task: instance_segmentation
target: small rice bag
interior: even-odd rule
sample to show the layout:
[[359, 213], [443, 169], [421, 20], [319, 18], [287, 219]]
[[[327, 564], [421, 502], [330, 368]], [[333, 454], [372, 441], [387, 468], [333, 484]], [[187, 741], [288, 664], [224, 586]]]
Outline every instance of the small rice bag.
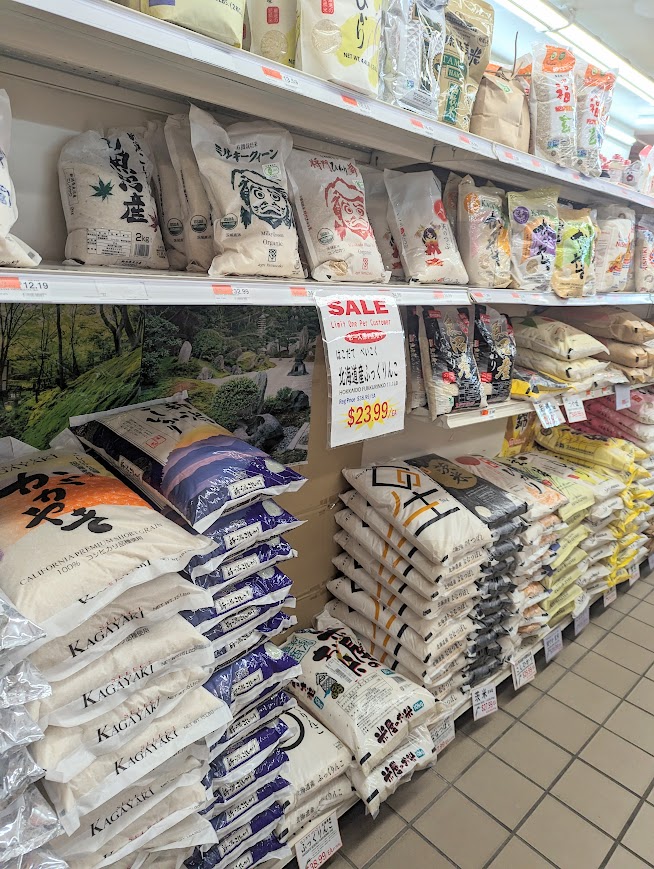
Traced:
[[565, 47], [551, 44], [535, 44], [533, 48], [533, 58], [530, 99], [531, 129], [535, 155], [571, 168], [577, 162], [577, 104], [575, 74], [576, 59], [571, 50]]
[[511, 237], [511, 264], [512, 286], [520, 289], [544, 292], [550, 292], [555, 258], [558, 224], [558, 211], [557, 206], [558, 190], [554, 188], [542, 188], [537, 190], [508, 193], [508, 203]]
[[146, 144], [138, 133], [127, 130], [116, 130], [106, 137], [96, 131], [89, 131], [73, 137], [64, 146], [58, 159], [59, 185], [68, 234], [64, 257], [73, 264], [155, 269], [169, 269], [169, 264], [159, 224], [156, 202], [151, 189], [153, 169]]
[[407, 379], [409, 408], [414, 409], [426, 406], [427, 402], [421, 359], [419, 340], [420, 324], [420, 308], [408, 305], [405, 309], [405, 332], [407, 348]]
[[564, 322], [545, 316], [530, 315], [513, 319], [513, 329], [518, 347], [543, 353], [562, 361], [573, 361], [604, 353], [606, 349], [604, 344], [579, 329]]
[[635, 230], [635, 292], [654, 292], [654, 217], [647, 215], [642, 215], [637, 220]]
[[405, 679], [393, 675], [376, 660], [367, 654], [349, 631], [332, 629], [323, 631], [306, 629], [295, 633], [286, 641], [283, 650], [301, 664], [302, 676], [290, 688], [299, 701], [351, 749], [363, 774], [369, 774], [385, 756], [407, 738], [409, 732], [429, 718], [435, 702], [426, 690]]
[[162, 3], [155, 0], [138, 0], [140, 4], [140, 11], [156, 18], [176, 24], [238, 48], [241, 48], [246, 0], [232, 0], [228, 3], [215, 4], [215, 0], [166, 0]]
[[402, 173], [385, 169], [384, 176], [390, 202], [388, 213], [389, 222], [393, 236], [400, 246], [400, 256], [406, 277], [412, 282], [424, 283], [468, 284], [468, 275], [460, 256], [452, 228], [448, 221], [442, 199], [440, 182], [432, 171], [411, 173]]
[[510, 396], [516, 349], [516, 344], [512, 322], [509, 316], [501, 313], [492, 307], [484, 305], [475, 305], [474, 339], [474, 354], [483, 390], [488, 404], [508, 400]]
[[[117, 467], [160, 506], [172, 506], [198, 531], [208, 530], [223, 513], [234, 511], [245, 504], [288, 491], [297, 491], [306, 479], [270, 458], [266, 453], [236, 438], [179, 395], [91, 415], [71, 418], [71, 426], [78, 437], [107, 461]], [[207, 546], [199, 545], [198, 555], [208, 551]]]
[[471, 329], [468, 308], [434, 307], [420, 307], [419, 336], [420, 356], [429, 411], [432, 419], [456, 409], [476, 408], [485, 403], [485, 395], [473, 351], [474, 325]]
[[462, 260], [468, 275], [470, 284], [476, 287], [503, 288], [509, 286], [511, 280], [510, 267], [511, 256], [508, 220], [504, 212], [504, 192], [498, 188], [485, 185], [478, 188], [471, 176], [466, 176], [458, 186], [457, 240]]
[[282, 2], [271, 0], [247, 0], [247, 9], [251, 41], [249, 50], [253, 53], [291, 67], [295, 67], [296, 41], [297, 9], [297, 0], [286, 0]]
[[361, 165], [359, 168], [364, 182], [368, 217], [380, 252], [385, 269], [390, 272], [392, 278], [399, 280], [404, 280], [404, 273], [398, 247], [391, 232], [388, 219], [389, 200], [384, 178], [384, 172], [367, 165]]
[[456, 238], [458, 231], [457, 221], [458, 217], [458, 188], [464, 177], [450, 171], [443, 190], [443, 202], [447, 218]]
[[27, 268], [35, 268], [41, 263], [41, 257], [32, 248], [11, 234], [10, 230], [18, 218], [18, 213], [15, 190], [9, 171], [8, 161], [10, 149], [12, 114], [9, 98], [6, 90], [0, 89], [0, 267]]
[[234, 124], [225, 129], [207, 112], [192, 105], [189, 114], [192, 144], [214, 215], [214, 259], [209, 270], [210, 276], [232, 275], [256, 275], [287, 278], [304, 278], [304, 273], [299, 259], [297, 233], [289, 196], [286, 164], [292, 149], [292, 137], [282, 127], [263, 121]]
[[160, 226], [170, 268], [176, 270], [185, 270], [187, 263], [184, 232], [185, 228], [177, 183], [177, 178], [164, 133], [164, 124], [160, 121], [149, 121], [144, 135], [144, 139], [150, 150], [153, 163], [152, 181], [156, 198]]
[[599, 207], [597, 221], [599, 228], [599, 233], [596, 240], [594, 265], [596, 293], [620, 292], [626, 289], [630, 258], [630, 252], [635, 230], [635, 212], [630, 208], [617, 205]]
[[375, 282], [387, 283], [391, 275], [385, 268], [366, 209], [366, 197], [362, 175], [354, 161], [294, 149], [286, 162], [298, 226], [313, 278], [320, 281]]
[[577, 154], [573, 166], [590, 177], [600, 177], [602, 170], [601, 152], [604, 144], [604, 134], [609, 118], [616, 78], [616, 71], [603, 72], [594, 65], [578, 60], [575, 67], [575, 79], [577, 103], [576, 110]]
[[594, 277], [593, 254], [596, 232], [590, 209], [575, 209], [558, 206], [559, 225], [554, 270], [552, 276], [552, 288], [557, 295], [562, 298], [580, 297], [587, 294], [586, 287]]

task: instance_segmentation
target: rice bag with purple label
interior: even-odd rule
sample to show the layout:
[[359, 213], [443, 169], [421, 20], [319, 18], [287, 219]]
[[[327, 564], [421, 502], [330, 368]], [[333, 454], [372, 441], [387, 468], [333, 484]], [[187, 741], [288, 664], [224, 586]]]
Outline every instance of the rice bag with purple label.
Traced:
[[205, 853], [199, 865], [204, 869], [211, 867], [215, 869], [222, 869], [238, 858], [245, 852], [267, 838], [272, 832], [283, 814], [283, 809], [279, 804], [275, 804], [268, 809], [258, 814], [249, 822], [225, 836], [214, 846]]
[[42, 778], [45, 773], [43, 769], [34, 761], [26, 747], [22, 746], [16, 746], [0, 756], [0, 811], [11, 801], [25, 791], [27, 787]]
[[70, 419], [70, 424], [73, 431], [82, 441], [129, 478], [158, 504], [172, 506], [198, 531], [208, 530], [220, 516], [268, 496], [297, 491], [306, 480], [303, 476], [276, 461], [263, 451], [237, 438], [193, 406], [181, 394], [171, 398], [152, 401]]
[[[264, 624], [281, 611], [282, 607], [294, 608], [297, 600], [290, 595], [281, 600], [268, 603], [250, 605], [228, 616], [207, 630], [202, 624], [200, 629], [205, 631], [206, 637], [212, 642], [215, 656], [223, 654], [223, 650], [228, 651], [232, 646], [237, 647], [243, 639], [248, 636], [253, 637], [260, 624]], [[262, 640], [248, 646], [247, 650], [261, 644]]]
[[285, 751], [277, 748], [251, 772], [232, 783], [224, 783], [220, 779], [216, 780], [211, 779], [209, 773], [202, 779], [203, 783], [208, 790], [212, 790], [214, 799], [213, 806], [225, 810], [232, 807], [257, 788], [271, 780], [280, 777], [288, 782], [289, 760]]
[[225, 811], [216, 810], [213, 804], [202, 812], [208, 817], [219, 838], [223, 838], [230, 832], [248, 823], [257, 815], [270, 808], [276, 803], [283, 805], [292, 788], [289, 782], [279, 776], [257, 788]]
[[274, 537], [260, 543], [248, 550], [240, 552], [226, 560], [218, 567], [205, 574], [203, 564], [193, 566], [193, 560], [191, 564], [190, 575], [194, 583], [205, 588], [210, 588], [216, 586], [226, 586], [261, 570], [292, 558], [297, 557], [297, 552], [281, 537]]
[[238, 780], [242, 775], [246, 775], [254, 769], [279, 746], [280, 742], [288, 731], [288, 726], [279, 719], [275, 719], [267, 725], [262, 726], [254, 732], [226, 749], [218, 742], [210, 746], [210, 766], [209, 775], [211, 779], [218, 779], [222, 782], [228, 783]]
[[283, 690], [272, 695], [237, 717], [228, 727], [218, 741], [217, 745], [222, 745], [224, 751], [236, 742], [241, 741], [260, 727], [296, 706], [298, 702]]
[[267, 642], [230, 664], [217, 670], [204, 685], [205, 689], [226, 703], [230, 708], [233, 716], [237, 716], [240, 711], [273, 692], [301, 674], [302, 668], [296, 660], [281, 649]]
[[247, 849], [238, 859], [230, 862], [220, 869], [252, 869], [264, 862], [268, 863], [270, 860], [280, 861], [291, 857], [291, 852], [288, 846], [279, 841], [276, 835], [274, 833], [268, 837], [258, 841]]
[[292, 581], [277, 567], [271, 567], [240, 581], [226, 591], [215, 590], [213, 607], [182, 612], [183, 617], [194, 626], [205, 633], [251, 604], [263, 605], [281, 602], [287, 597]]
[[52, 692], [50, 685], [44, 678], [38, 669], [27, 659], [12, 667], [5, 675], [0, 676], [0, 708], [6, 708], [19, 705], [23, 705], [36, 700], [47, 698]]
[[[279, 611], [265, 622], [258, 624], [256, 628], [237, 635], [232, 639], [214, 642], [214, 653], [216, 666], [223, 666], [241, 656], [270, 639], [297, 625], [297, 618], [283, 611]], [[274, 612], [277, 607], [285, 607], [294, 608], [296, 604], [296, 598], [289, 596], [280, 604], [270, 607], [269, 612]]]
[[255, 544], [280, 535], [299, 527], [302, 523], [271, 499], [266, 500], [249, 505], [237, 511], [221, 517], [209, 527], [204, 535], [214, 542], [215, 549], [204, 555], [197, 556], [191, 560], [189, 567], [192, 576], [210, 573], [220, 566], [225, 560], [252, 548]]

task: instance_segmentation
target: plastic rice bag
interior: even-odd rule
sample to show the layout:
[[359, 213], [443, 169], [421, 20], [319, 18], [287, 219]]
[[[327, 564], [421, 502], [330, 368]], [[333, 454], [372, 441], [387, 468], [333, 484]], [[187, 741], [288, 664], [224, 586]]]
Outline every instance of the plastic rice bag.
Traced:
[[44, 733], [21, 705], [0, 710], [0, 756], [18, 746], [24, 746], [42, 739]]
[[467, 284], [468, 276], [457, 247], [452, 228], [448, 221], [442, 199], [440, 183], [433, 172], [401, 173], [385, 169], [384, 176], [390, 202], [388, 217], [393, 236], [400, 245], [400, 255], [406, 276], [412, 282], [429, 283]]
[[405, 276], [401, 261], [398, 247], [392, 235], [388, 219], [389, 200], [386, 188], [383, 171], [362, 164], [359, 168], [364, 182], [368, 217], [380, 252], [385, 269], [390, 272], [392, 277], [403, 281]]
[[654, 292], [654, 217], [647, 215], [642, 215], [637, 220], [635, 230], [635, 292]]
[[151, 191], [153, 168], [146, 145], [136, 132], [120, 129], [105, 137], [98, 131], [88, 131], [69, 140], [62, 149], [59, 160], [59, 185], [68, 234], [64, 256], [74, 264], [157, 269], [168, 269], [169, 265], [159, 224], [156, 202]]
[[0, 592], [0, 653], [12, 653], [12, 660], [18, 660], [33, 651], [30, 647], [38, 641], [45, 638], [45, 632], [35, 624], [20, 614], [10, 602], [3, 597]]
[[474, 354], [482, 385], [488, 404], [508, 400], [510, 396], [516, 350], [516, 344], [511, 318], [489, 306], [475, 305]]
[[47, 843], [62, 830], [56, 815], [36, 787], [31, 786], [25, 793], [17, 798], [0, 811], [0, 854], [5, 861], [16, 861], [23, 855]]
[[421, 359], [419, 342], [420, 320], [420, 309], [414, 306], [406, 306], [405, 311], [405, 332], [407, 347], [407, 370], [408, 400], [410, 409], [413, 409], [426, 406], [427, 402]]
[[32, 758], [28, 750], [23, 746], [17, 746], [0, 755], [0, 811], [27, 789], [27, 787], [43, 777], [44, 771]]
[[152, 178], [157, 205], [160, 225], [170, 268], [176, 270], [185, 270], [187, 262], [184, 234], [185, 230], [175, 170], [173, 166], [164, 131], [164, 124], [160, 121], [149, 121], [143, 139], [149, 147], [153, 163], [153, 173]]
[[217, 3], [213, 0], [140, 0], [140, 11], [160, 19], [174, 23], [235, 47], [241, 48], [246, 0], [231, 0], [227, 3], [222, 0]]
[[554, 270], [552, 276], [552, 288], [557, 295], [562, 298], [580, 297], [587, 294], [587, 285], [594, 277], [593, 254], [596, 232], [590, 209], [575, 209], [559, 206], [558, 212], [559, 222]]
[[527, 316], [513, 318], [513, 328], [518, 347], [537, 351], [563, 361], [572, 361], [604, 353], [606, 348], [604, 344], [577, 328], [561, 321], [544, 316]]
[[554, 188], [542, 188], [537, 190], [508, 193], [508, 204], [511, 232], [511, 263], [512, 285], [520, 289], [544, 292], [550, 291], [555, 258], [558, 224], [558, 211], [557, 206], [558, 190]]
[[15, 189], [9, 172], [8, 161], [10, 151], [11, 129], [12, 118], [9, 97], [5, 90], [0, 89], [0, 267], [4, 266], [18, 268], [35, 268], [41, 261], [41, 257], [30, 247], [11, 234], [10, 230], [18, 218], [18, 213]]
[[[281, 778], [287, 783], [289, 767], [288, 757], [283, 750], [277, 749], [252, 772], [244, 776], [233, 784], [225, 785], [214, 783], [213, 792], [214, 801], [212, 805], [212, 811], [226, 811], [235, 807], [259, 788], [272, 781]], [[208, 776], [205, 780], [205, 784], [209, 785]]]
[[298, 555], [282, 537], [273, 537], [243, 552], [239, 552], [232, 558], [226, 560], [208, 573], [204, 573], [204, 564], [198, 564], [195, 568], [191, 567], [191, 574], [195, 583], [206, 588], [221, 585], [226, 586], [236, 581], [280, 562], [288, 560]]
[[575, 77], [576, 60], [572, 51], [566, 47], [549, 44], [535, 44], [533, 48], [533, 61], [530, 96], [530, 105], [532, 136], [534, 144], [534, 154], [538, 157], [554, 161], [560, 165], [571, 167], [577, 162], [577, 103]]
[[304, 274], [299, 259], [297, 234], [288, 192], [286, 164], [292, 149], [292, 138], [285, 129], [264, 121], [234, 124], [225, 129], [207, 112], [192, 106], [189, 114], [193, 147], [214, 214], [214, 240], [215, 256], [209, 271], [211, 276], [230, 275], [258, 275], [276, 277], [302, 278]]
[[458, 186], [457, 240], [461, 257], [468, 275], [470, 284], [477, 287], [502, 288], [507, 287], [511, 281], [510, 268], [510, 242], [507, 218], [504, 213], [504, 194], [499, 188], [488, 186], [477, 187], [471, 176], [466, 176]]
[[586, 175], [599, 177], [602, 171], [601, 154], [604, 142], [604, 134], [609, 118], [616, 78], [616, 71], [603, 72], [593, 64], [587, 64], [580, 59], [575, 65], [575, 77], [577, 102], [576, 113], [577, 137], [577, 158], [573, 165]]
[[297, 11], [297, 0], [247, 0], [247, 8], [251, 38], [249, 50], [253, 53], [291, 67], [295, 67]]
[[0, 677], [0, 708], [5, 709], [9, 707], [23, 705], [49, 697], [51, 693], [50, 685], [31, 661], [27, 660], [17, 664]]
[[364, 5], [354, 0], [303, 0], [298, 6], [298, 38], [296, 63], [297, 67], [315, 76], [375, 97], [379, 87], [379, 60], [382, 32], [382, 0], [366, 0]]
[[424, 114], [434, 117], [438, 116], [439, 78], [439, 60], [444, 48], [445, 36], [445, 8], [448, 0], [386, 0], [384, 6], [381, 69], [380, 97], [387, 102], [417, 110]]
[[458, 202], [458, 188], [463, 178], [455, 173], [450, 172], [443, 190], [443, 203], [447, 217], [456, 238], [457, 234]]
[[631, 208], [612, 205], [598, 208], [598, 220], [599, 232], [595, 245], [595, 258], [594, 263], [596, 292], [601, 293], [625, 291], [629, 264], [630, 246], [633, 242], [635, 227], [635, 213]]
[[[387, 282], [391, 275], [386, 271], [367, 212], [363, 177], [353, 160], [294, 150], [287, 161], [289, 177], [298, 226], [313, 278], [317, 280]], [[337, 5], [349, 5], [350, 0], [336, 0]]]

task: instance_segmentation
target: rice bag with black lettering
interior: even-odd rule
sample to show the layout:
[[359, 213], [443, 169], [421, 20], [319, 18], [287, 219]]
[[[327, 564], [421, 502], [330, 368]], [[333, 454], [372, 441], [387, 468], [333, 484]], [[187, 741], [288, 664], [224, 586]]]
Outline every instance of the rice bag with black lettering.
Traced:
[[222, 666], [242, 656], [267, 640], [271, 636], [275, 636], [295, 623], [296, 619], [280, 611], [284, 608], [293, 609], [296, 605], [296, 598], [289, 595], [280, 601], [259, 606], [249, 606], [218, 624], [205, 634], [211, 642], [214, 653], [214, 667]]
[[273, 537], [254, 546], [250, 549], [238, 553], [221, 563], [219, 567], [205, 573], [205, 566], [201, 564], [191, 565], [190, 572], [195, 583], [209, 589], [214, 586], [225, 586], [286, 560], [297, 557], [297, 553], [283, 537]]
[[514, 362], [517, 349], [510, 317], [489, 306], [475, 305], [475, 314], [474, 353], [483, 389], [489, 404], [507, 400], [510, 396]]
[[280, 778], [288, 782], [288, 757], [284, 750], [277, 748], [251, 772], [230, 784], [223, 783], [219, 780], [210, 779], [209, 773], [203, 778], [203, 783], [209, 790], [213, 790], [214, 801], [211, 808], [223, 811], [233, 808], [258, 788], [271, 781]]

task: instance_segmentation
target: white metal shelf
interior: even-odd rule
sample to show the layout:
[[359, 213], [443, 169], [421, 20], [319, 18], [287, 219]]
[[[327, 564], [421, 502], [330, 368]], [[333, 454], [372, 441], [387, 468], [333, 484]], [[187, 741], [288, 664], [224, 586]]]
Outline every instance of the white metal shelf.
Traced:
[[372, 290], [391, 294], [401, 305], [468, 305], [473, 302], [506, 305], [556, 306], [579, 305], [648, 305], [654, 303], [654, 294], [644, 293], [639, 294], [617, 293], [585, 298], [564, 300], [551, 293], [486, 289], [463, 286], [426, 285], [391, 283], [385, 285], [346, 283], [321, 283], [309, 279], [292, 281], [239, 277], [211, 278], [207, 275], [151, 270], [125, 270], [102, 267], [82, 267], [45, 264], [34, 270], [0, 269], [0, 301], [73, 304], [137, 304], [232, 305], [245, 304], [279, 306], [313, 305], [316, 290], [326, 289], [343, 294], [354, 294]]
[[340, 140], [374, 151], [382, 141], [385, 152], [413, 160], [447, 166], [453, 161], [472, 161], [471, 171], [510, 178], [515, 184], [527, 186], [555, 180], [565, 193], [582, 201], [614, 199], [654, 209], [654, 199], [603, 178], [590, 178], [571, 170], [387, 104], [216, 41], [104, 0], [0, 0], [3, 25], [0, 34], [0, 50], [9, 55], [93, 78], [112, 81], [143, 91], [172, 94], [270, 118], [331, 141]]

